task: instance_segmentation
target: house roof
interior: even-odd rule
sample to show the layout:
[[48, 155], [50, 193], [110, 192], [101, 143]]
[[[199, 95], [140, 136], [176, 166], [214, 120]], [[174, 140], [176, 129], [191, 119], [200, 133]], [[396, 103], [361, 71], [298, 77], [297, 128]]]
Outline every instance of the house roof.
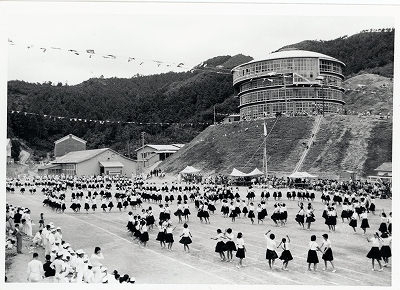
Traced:
[[391, 172], [392, 170], [392, 162], [385, 162], [375, 169], [375, 171], [386, 171]]
[[70, 134], [60, 139], [55, 141], [54, 143], [57, 144], [63, 141], [67, 140], [71, 138], [79, 142], [87, 144], [86, 143], [88, 142], [72, 134]]
[[48, 169], [59, 166], [60, 165], [56, 164], [50, 163], [51, 164], [46, 164], [38, 167], [38, 170], [43, 170]]
[[145, 147], [149, 147], [155, 149], [157, 151], [171, 151], [175, 152], [179, 150], [181, 147], [177, 146], [181, 144], [165, 145], [159, 145], [147, 144], [135, 150], [137, 151], [143, 149]]
[[56, 164], [59, 163], [79, 163], [85, 161], [94, 157], [108, 150], [111, 150], [108, 148], [104, 148], [102, 149], [84, 150], [80, 151], [76, 151], [70, 152], [56, 159], [56, 160], [52, 162]]

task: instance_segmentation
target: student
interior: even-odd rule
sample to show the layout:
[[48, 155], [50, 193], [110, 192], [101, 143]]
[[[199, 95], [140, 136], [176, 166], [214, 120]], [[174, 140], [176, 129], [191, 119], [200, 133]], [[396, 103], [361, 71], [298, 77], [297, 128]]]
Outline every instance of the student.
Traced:
[[147, 247], [146, 246], [148, 239], [149, 241], [149, 236], [147, 227], [146, 222], [143, 218], [140, 222], [140, 237], [139, 246]]
[[323, 234], [322, 236], [324, 240], [321, 246], [320, 247], [322, 254], [323, 252], [322, 258], [324, 261], [325, 268], [323, 269], [324, 271], [327, 270], [327, 262], [329, 261], [332, 266], [332, 272], [336, 272], [333, 261], [333, 255], [331, 247], [331, 243], [329, 239], [328, 238], [328, 234]]
[[188, 205], [186, 200], [184, 200], [183, 210], [183, 214], [185, 222], [189, 222], [189, 215], [191, 214], [189, 209], [189, 205]]
[[191, 238], [192, 236], [188, 228], [188, 224], [186, 222], [183, 226], [184, 228], [181, 235], [180, 236], [181, 238], [179, 242], [184, 245], [184, 248], [185, 252], [189, 253], [190, 252], [189, 245], [190, 244], [192, 243], [192, 239]]
[[255, 210], [253, 202], [251, 202], [249, 207], [248, 218], [250, 218], [251, 219], [251, 223], [254, 224], [254, 220], [255, 216], [254, 211]]
[[270, 232], [270, 230], [269, 229], [265, 235], [265, 236], [267, 243], [266, 258], [268, 261], [269, 266], [271, 271], [273, 266], [276, 258], [278, 258], [278, 256], [275, 250], [277, 248], [275, 239], [275, 235], [273, 233], [269, 234]]
[[165, 232], [166, 228], [163, 225], [165, 224], [161, 221], [159, 221], [158, 229], [159, 231], [156, 238], [160, 243], [161, 249], [164, 249], [166, 244], [165, 239]]
[[360, 215], [361, 223], [360, 228], [364, 229], [363, 230], [363, 235], [367, 234], [366, 233], [366, 229], [369, 228], [369, 224], [367, 216], [367, 213], [365, 209], [363, 209], [361, 214]]
[[28, 264], [28, 269], [27, 273], [28, 275], [27, 280], [30, 282], [38, 282], [42, 281], [44, 277], [44, 273], [43, 266], [42, 262], [38, 260], [38, 253], [34, 252], [36, 253], [33, 253], [33, 260], [31, 260]]
[[169, 221], [167, 221], [167, 225], [165, 233], [165, 241], [168, 245], [167, 246], [167, 251], [172, 251], [172, 247], [174, 240], [173, 236], [173, 232], [174, 228], [172, 227], [172, 223]]
[[210, 239], [213, 239], [217, 241], [217, 243], [215, 247], [215, 252], [219, 253], [222, 262], [226, 260], [224, 252], [226, 250], [226, 246], [223, 240], [224, 239], [224, 235], [221, 230], [222, 229], [217, 229], [217, 237]]
[[386, 232], [381, 235], [382, 245], [380, 252], [381, 256], [383, 259], [385, 263], [384, 262], [383, 267], [387, 267], [389, 262], [389, 258], [392, 256], [391, 251], [390, 245], [393, 237], [389, 236]]
[[315, 222], [314, 214], [314, 210], [311, 204], [312, 203], [309, 203], [306, 211], [306, 216], [307, 230], [310, 230], [311, 223], [314, 222]]
[[287, 240], [286, 238], [282, 238], [282, 240], [280, 244], [279, 243], [278, 248], [281, 247], [283, 251], [280, 256], [279, 259], [283, 261], [282, 268], [280, 269], [287, 271], [288, 264], [290, 260], [293, 260], [293, 258], [289, 248], [290, 240], [289, 236], [287, 235], [286, 234]]
[[246, 249], [244, 243], [244, 239], [242, 238], [242, 234], [240, 231], [237, 235], [236, 245], [237, 247], [236, 257], [240, 259], [239, 260], [238, 265], [236, 265], [237, 268], [244, 267], [243, 263], [242, 262], [245, 257], [245, 255]]
[[318, 245], [316, 242], [316, 237], [317, 236], [313, 235], [311, 236], [311, 240], [309, 244], [309, 249], [307, 257], [308, 269], [310, 272], [311, 270], [311, 264], [313, 264], [313, 268], [315, 272], [316, 271], [317, 265], [319, 262], [318, 256], [316, 251], [319, 249]]
[[39, 225], [39, 229], [45, 228], [44, 227], [44, 214], [42, 213], [40, 213]]
[[388, 231], [387, 226], [387, 224], [388, 220], [385, 212], [383, 210], [380, 217], [381, 219], [381, 223], [378, 230], [379, 231], [381, 232], [381, 236], [384, 232], [385, 234]]
[[231, 217], [231, 223], [234, 223], [235, 221], [235, 219], [237, 215], [236, 208], [233, 202], [231, 202], [230, 205], [229, 210], [230, 208], [230, 213], [229, 217]]
[[304, 229], [304, 219], [305, 213], [304, 209], [303, 204], [302, 202], [298, 202], [299, 210], [297, 214], [296, 213], [296, 217], [295, 219], [298, 223], [300, 227], [300, 229]]
[[51, 256], [50, 255], [46, 255], [45, 260], [46, 258], [46, 262], [43, 264], [44, 276], [44, 281], [51, 282], [49, 283], [53, 282], [53, 279], [55, 275], [55, 270], [51, 267], [50, 266], [52, 262], [51, 260]]
[[358, 215], [356, 211], [353, 211], [353, 212], [350, 219], [349, 225], [353, 228], [354, 232], [354, 234], [356, 234], [356, 230], [357, 224]]
[[233, 253], [232, 252], [237, 250], [234, 241], [234, 236], [231, 228], [228, 228], [225, 233], [225, 237], [228, 241], [226, 242], [227, 258], [227, 262], [232, 262], [233, 257]]
[[374, 266], [375, 260], [377, 261], [380, 267], [381, 268], [377, 271], [382, 271], [383, 269], [380, 261], [381, 259], [381, 254], [379, 248], [381, 240], [379, 237], [378, 233], [377, 234], [376, 232], [372, 238], [368, 238], [367, 236], [367, 241], [372, 243], [372, 246], [370, 250], [366, 256], [372, 260], [372, 271], [375, 271], [375, 267]]

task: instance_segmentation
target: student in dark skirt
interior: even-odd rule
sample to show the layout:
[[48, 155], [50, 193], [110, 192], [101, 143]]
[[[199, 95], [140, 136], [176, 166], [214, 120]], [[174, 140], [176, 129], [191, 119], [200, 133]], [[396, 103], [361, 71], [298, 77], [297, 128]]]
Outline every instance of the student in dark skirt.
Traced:
[[166, 230], [164, 226], [162, 225], [164, 224], [163, 221], [159, 221], [158, 229], [158, 233], [156, 239], [156, 240], [160, 242], [160, 245], [161, 249], [164, 249], [166, 244], [165, 239], [165, 230]]
[[388, 220], [385, 212], [383, 210], [380, 217], [381, 219], [381, 223], [378, 230], [379, 231], [381, 232], [381, 236], [384, 232], [385, 233], [388, 231], [387, 226], [387, 222]]
[[145, 220], [141, 220], [140, 225], [141, 225], [140, 230], [140, 242], [139, 246], [147, 247], [146, 246], [148, 239], [149, 241], [149, 236], [147, 228], [146, 222]]
[[255, 210], [253, 202], [251, 202], [249, 207], [248, 218], [250, 218], [252, 223], [253, 225], [254, 223], [255, 214], [254, 212]]
[[230, 213], [229, 217], [231, 217], [231, 222], [234, 223], [235, 221], [235, 219], [237, 215], [236, 208], [234, 204], [233, 203], [232, 201], [230, 204], [229, 210], [230, 208]]
[[236, 244], [237, 248], [236, 257], [239, 258], [239, 261], [237, 266], [235, 267], [239, 268], [244, 266], [243, 264], [243, 260], [245, 257], [246, 247], [245, 249], [244, 239], [242, 238], [242, 234], [240, 231], [237, 236]]
[[356, 234], [356, 230], [357, 224], [358, 215], [356, 211], [353, 211], [353, 212], [351, 216], [349, 224], [353, 229], [355, 234]]
[[297, 214], [296, 215], [295, 219], [298, 223], [300, 227], [300, 229], [304, 229], [305, 210], [304, 209], [303, 204], [302, 202], [298, 202], [299, 210]]
[[184, 245], [184, 249], [186, 253], [187, 250], [188, 254], [190, 252], [189, 245], [190, 244], [192, 243], [192, 239], [191, 238], [192, 236], [188, 228], [188, 226], [186, 222], [183, 226], [184, 228], [182, 234], [180, 236], [181, 238], [179, 242], [180, 243]]
[[168, 251], [172, 251], [172, 246], [174, 242], [173, 233], [174, 228], [173, 227], [171, 222], [169, 221], [167, 221], [167, 227], [165, 231], [165, 241], [167, 244], [167, 249]]
[[227, 239], [226, 244], [227, 258], [227, 262], [232, 262], [233, 255], [233, 251], [237, 251], [236, 246], [234, 240], [234, 236], [231, 228], [228, 228], [225, 233], [225, 239]]
[[313, 270], [316, 271], [317, 265], [319, 262], [318, 256], [317, 254], [317, 250], [319, 250], [318, 244], [317, 244], [315, 235], [311, 235], [311, 240], [309, 244], [309, 249], [307, 257], [308, 269], [310, 272], [311, 270], [311, 264], [313, 264]]
[[[248, 210], [246, 205], [244, 205], [242, 211], [242, 212], [244, 216], [245, 218], [248, 213]], [[242, 203], [245, 204], [245, 202], [246, 201], [242, 200]]]
[[265, 235], [265, 236], [267, 243], [266, 258], [268, 261], [269, 266], [272, 271], [272, 267], [274, 264], [276, 258], [277, 260], [278, 256], [275, 250], [277, 248], [275, 239], [275, 235], [273, 233], [269, 234], [270, 232], [270, 230], [269, 229]]
[[224, 233], [222, 233], [221, 229], [217, 229], [217, 237], [210, 239], [213, 239], [217, 241], [217, 243], [215, 247], [215, 252], [219, 253], [221, 261], [225, 261], [226, 260], [224, 252], [226, 250], [226, 246], [224, 240], [223, 242], [224, 237]]
[[310, 230], [311, 223], [316, 221], [315, 220], [314, 210], [311, 204], [309, 202], [306, 212], [306, 216], [307, 230]]
[[389, 258], [392, 256], [391, 251], [390, 245], [393, 237], [389, 236], [386, 232], [381, 235], [382, 245], [380, 252], [381, 256], [384, 261], [383, 267], [387, 267], [389, 262]]
[[378, 233], [375, 233], [373, 237], [372, 238], [368, 238], [367, 236], [367, 241], [372, 243], [372, 246], [366, 257], [371, 259], [372, 261], [372, 271], [375, 271], [375, 259], [378, 263], [380, 268], [378, 271], [382, 271], [383, 269], [380, 261], [381, 259], [381, 255], [379, 247], [380, 245], [381, 240]]
[[111, 199], [110, 197], [108, 206], [109, 210], [109, 213], [111, 211], [114, 206], [114, 205], [112, 201], [112, 197]]
[[367, 213], [365, 209], [363, 209], [361, 214], [360, 215], [361, 223], [360, 228], [364, 229], [363, 230], [363, 235], [367, 234], [366, 233], [366, 229], [370, 227], [369, 224], [367, 216]]
[[185, 222], [189, 222], [189, 215], [191, 214], [189, 209], [189, 205], [188, 205], [186, 200], [184, 201], [183, 210], [183, 214], [185, 221]]
[[333, 261], [333, 253], [331, 247], [331, 243], [329, 239], [328, 238], [328, 234], [323, 234], [322, 236], [324, 241], [320, 247], [320, 251], [323, 253], [322, 258], [324, 260], [324, 264], [325, 266], [324, 271], [327, 270], [327, 262], [329, 261], [332, 266], [332, 272], [336, 272]]
[[286, 238], [282, 238], [282, 240], [280, 244], [279, 243], [278, 248], [281, 247], [283, 251], [280, 256], [279, 259], [283, 261], [282, 268], [280, 269], [287, 271], [288, 264], [290, 260], [293, 260], [293, 258], [289, 248], [290, 240], [289, 236], [287, 235], [286, 234], [287, 240]]

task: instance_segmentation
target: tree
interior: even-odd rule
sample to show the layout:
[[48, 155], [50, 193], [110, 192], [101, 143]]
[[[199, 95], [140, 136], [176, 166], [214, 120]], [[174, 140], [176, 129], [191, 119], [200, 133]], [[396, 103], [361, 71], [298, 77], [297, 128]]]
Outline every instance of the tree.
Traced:
[[21, 143], [16, 139], [11, 140], [11, 142], [12, 147], [11, 150], [11, 156], [14, 160], [15, 161], [19, 161], [19, 157], [21, 150], [20, 145], [21, 147]]

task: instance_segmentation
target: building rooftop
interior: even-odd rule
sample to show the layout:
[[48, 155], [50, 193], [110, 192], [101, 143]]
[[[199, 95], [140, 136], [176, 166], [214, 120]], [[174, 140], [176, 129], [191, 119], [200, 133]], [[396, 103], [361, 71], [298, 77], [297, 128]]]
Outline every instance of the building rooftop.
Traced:
[[392, 162], [385, 162], [375, 169], [375, 171], [384, 171], [391, 172], [392, 170]]
[[74, 139], [75, 140], [86, 144], [88, 142], [74, 135], [70, 134], [66, 136], [62, 138], [59, 138], [61, 139], [55, 141], [54, 143], [57, 144], [61, 142], [69, 139], [70, 138]]
[[[179, 150], [179, 149], [184, 146], [181, 144], [165, 145], [161, 145], [145, 144], [144, 147], [150, 147], [158, 151], [171, 151], [175, 152]], [[141, 147], [135, 150], [137, 151], [143, 149], [143, 146], [142, 147]]]
[[102, 149], [84, 150], [80, 151], [76, 151], [70, 152], [56, 159], [56, 160], [52, 162], [56, 164], [59, 163], [79, 163], [92, 158], [99, 154], [108, 150], [110, 149], [108, 148], [104, 148]]
[[263, 61], [275, 59], [292, 58], [299, 58], [303, 57], [318, 58], [334, 61], [338, 62], [345, 66], [345, 64], [337, 59], [330, 56], [315, 52], [302, 50], [283, 50], [285, 51], [280, 51], [271, 53], [264, 58], [259, 60], [253, 60], [249, 62], [240, 65], [232, 69], [232, 71], [234, 71], [241, 67], [249, 64], [258, 62]]

